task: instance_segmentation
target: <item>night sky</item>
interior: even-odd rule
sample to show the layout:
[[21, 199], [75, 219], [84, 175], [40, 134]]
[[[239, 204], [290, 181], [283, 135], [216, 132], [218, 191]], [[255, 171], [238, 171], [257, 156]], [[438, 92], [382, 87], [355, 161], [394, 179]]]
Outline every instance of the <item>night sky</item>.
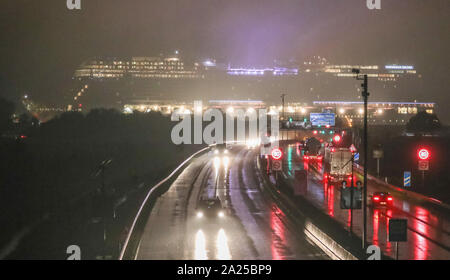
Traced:
[[[72, 75], [75, 68], [84, 60], [93, 56], [150, 56], [180, 50], [183, 56], [191, 59], [211, 57], [236, 64], [259, 65], [269, 64], [275, 59], [302, 58], [315, 55], [327, 57], [333, 63], [385, 64], [389, 63], [414, 64], [422, 74], [428, 89], [419, 96], [411, 96], [411, 100], [438, 102], [438, 106], [445, 107], [450, 101], [449, 79], [450, 45], [450, 0], [382, 0], [382, 10], [369, 10], [366, 6], [366, 0], [82, 0], [82, 11], [71, 11], [66, 8], [66, 0], [3, 0], [0, 8], [1, 56], [0, 94], [9, 97], [18, 96], [26, 92], [45, 101], [51, 101], [62, 94], [63, 86]], [[450, 114], [440, 116], [445, 120], [450, 120]]]

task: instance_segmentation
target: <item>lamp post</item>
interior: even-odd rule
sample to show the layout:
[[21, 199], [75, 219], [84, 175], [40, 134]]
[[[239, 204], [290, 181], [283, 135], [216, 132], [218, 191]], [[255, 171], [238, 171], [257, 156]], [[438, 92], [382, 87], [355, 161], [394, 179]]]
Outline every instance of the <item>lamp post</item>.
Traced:
[[107, 250], [107, 238], [109, 238], [108, 231], [107, 233], [107, 228], [108, 226], [106, 221], [109, 217], [108, 212], [107, 214], [108, 201], [107, 203], [108, 197], [105, 180], [105, 171], [106, 167], [110, 165], [112, 161], [112, 159], [104, 159], [100, 164], [94, 176], [97, 177], [101, 174], [101, 181], [102, 181], [101, 185], [102, 207], [101, 206], [102, 212], [103, 236], [103, 255], [106, 256]]
[[363, 191], [363, 231], [362, 246], [364, 250], [367, 245], [367, 187], [368, 165], [368, 107], [368, 99], [369, 95], [368, 88], [368, 74], [360, 75], [360, 69], [352, 69], [352, 72], [356, 74], [356, 79], [364, 81], [361, 86], [363, 90], [362, 95], [364, 102], [364, 139], [363, 143], [364, 147], [364, 168]]
[[[280, 97], [281, 97], [282, 105], [282, 124], [284, 127], [285, 113], [285, 97], [288, 95], [283, 93]], [[284, 140], [284, 133], [282, 133], [282, 140]]]

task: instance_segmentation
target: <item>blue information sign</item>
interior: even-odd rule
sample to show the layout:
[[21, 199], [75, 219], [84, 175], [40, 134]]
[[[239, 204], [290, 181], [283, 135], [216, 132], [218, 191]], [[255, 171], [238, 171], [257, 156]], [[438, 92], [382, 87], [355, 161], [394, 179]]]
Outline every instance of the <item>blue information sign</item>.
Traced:
[[310, 113], [310, 121], [313, 126], [335, 126], [335, 114], [333, 113]]
[[411, 172], [407, 171], [405, 171], [404, 174], [404, 187], [411, 187]]
[[359, 153], [355, 153], [354, 158], [354, 162], [359, 162], [360, 158], [360, 154]]

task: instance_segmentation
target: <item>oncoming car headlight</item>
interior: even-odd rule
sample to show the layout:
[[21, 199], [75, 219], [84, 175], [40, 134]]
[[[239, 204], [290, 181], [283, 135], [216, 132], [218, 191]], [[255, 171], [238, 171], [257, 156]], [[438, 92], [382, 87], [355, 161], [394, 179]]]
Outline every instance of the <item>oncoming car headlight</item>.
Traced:
[[202, 218], [203, 216], [203, 212], [197, 212], [197, 218]]
[[224, 212], [222, 211], [221, 210], [218, 214], [219, 217], [222, 218], [225, 216]]

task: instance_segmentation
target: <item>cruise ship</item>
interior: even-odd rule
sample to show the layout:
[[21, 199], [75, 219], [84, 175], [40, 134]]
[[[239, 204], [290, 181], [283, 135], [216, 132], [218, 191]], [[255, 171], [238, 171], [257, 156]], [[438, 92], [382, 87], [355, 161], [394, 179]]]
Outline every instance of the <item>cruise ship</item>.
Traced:
[[177, 50], [174, 54], [166, 56], [117, 58], [91, 58], [80, 64], [73, 76], [74, 86], [67, 99], [67, 106], [74, 108], [112, 107], [123, 109], [124, 104], [130, 104], [138, 100], [178, 100], [182, 102], [190, 102], [194, 100], [227, 99], [241, 99], [263, 100], [269, 103], [279, 103], [280, 94], [287, 94], [289, 100], [297, 102], [308, 102], [324, 100], [358, 100], [360, 96], [360, 81], [356, 80], [352, 69], [358, 69], [369, 77], [369, 89], [372, 100], [410, 101], [411, 95], [422, 92], [422, 76], [413, 65], [385, 64], [379, 65], [335, 64], [320, 56], [316, 56], [301, 62], [291, 61], [286, 62], [274, 61], [273, 65], [265, 66], [238, 65], [211, 59], [185, 61]]

